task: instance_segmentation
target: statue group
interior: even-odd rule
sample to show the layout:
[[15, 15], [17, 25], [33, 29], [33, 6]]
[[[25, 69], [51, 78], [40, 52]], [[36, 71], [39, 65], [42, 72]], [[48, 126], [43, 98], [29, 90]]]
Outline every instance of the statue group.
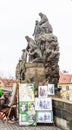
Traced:
[[27, 79], [26, 74], [27, 69], [26, 66], [28, 64], [36, 64], [34, 63], [41, 64], [39, 63], [43, 64], [44, 69], [45, 71], [44, 70], [45, 75], [44, 80], [48, 81], [50, 83], [55, 83], [57, 85], [59, 78], [59, 68], [58, 64], [59, 58], [59, 46], [58, 42], [57, 37], [53, 35], [53, 30], [51, 24], [50, 24], [48, 19], [46, 15], [41, 12], [39, 13], [40, 19], [40, 21], [36, 20], [33, 34], [34, 39], [30, 38], [32, 37], [26, 36], [25, 35], [26, 42], [27, 40], [27, 45], [26, 49], [21, 50], [23, 51], [22, 54], [21, 58], [18, 63], [16, 67], [16, 79], [20, 80], [21, 81]]

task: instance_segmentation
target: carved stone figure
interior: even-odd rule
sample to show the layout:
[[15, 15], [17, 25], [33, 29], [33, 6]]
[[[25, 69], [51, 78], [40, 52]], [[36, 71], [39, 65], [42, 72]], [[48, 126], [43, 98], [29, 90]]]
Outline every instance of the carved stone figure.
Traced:
[[20, 68], [22, 59], [21, 61], [20, 59], [16, 67], [16, 79], [20, 80]]
[[45, 33], [52, 33], [53, 30], [52, 29], [51, 25], [49, 23], [48, 19], [45, 14], [41, 13], [39, 13], [40, 18], [41, 16], [41, 22], [40, 20], [39, 25], [41, 25], [41, 26], [45, 31]]
[[41, 27], [37, 19], [36, 21], [34, 30], [33, 37], [34, 35], [36, 40], [36, 37], [44, 33], [45, 33], [44, 29]]
[[34, 43], [34, 40], [28, 36], [25, 37], [28, 43], [28, 45], [26, 49], [28, 54], [30, 55], [30, 57], [29, 61], [31, 61], [32, 62], [37, 60], [38, 59], [42, 59], [42, 55], [41, 51], [36, 43], [35, 41]]
[[41, 25], [49, 21], [48, 20], [48, 19], [46, 15], [41, 12], [40, 11], [39, 15], [41, 18], [41, 22], [40, 20], [39, 25]]
[[28, 52], [34, 49], [35, 48], [37, 48], [36, 42], [31, 38], [29, 36], [25, 36], [26, 39], [28, 43], [28, 45], [26, 49]]
[[22, 51], [23, 51], [21, 58], [26, 64], [27, 58], [27, 52], [24, 48]]

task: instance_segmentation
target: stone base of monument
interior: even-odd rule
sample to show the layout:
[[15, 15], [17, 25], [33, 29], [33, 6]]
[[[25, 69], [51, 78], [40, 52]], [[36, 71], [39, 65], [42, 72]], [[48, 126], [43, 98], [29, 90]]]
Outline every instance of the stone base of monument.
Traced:
[[[43, 63], [28, 63], [24, 66], [26, 66], [25, 79], [25, 81], [34, 82], [35, 84], [35, 89], [36, 91], [35, 92], [37, 93], [39, 83], [44, 81], [45, 79], [45, 68]], [[36, 95], [37, 95], [37, 94], [36, 93]]]

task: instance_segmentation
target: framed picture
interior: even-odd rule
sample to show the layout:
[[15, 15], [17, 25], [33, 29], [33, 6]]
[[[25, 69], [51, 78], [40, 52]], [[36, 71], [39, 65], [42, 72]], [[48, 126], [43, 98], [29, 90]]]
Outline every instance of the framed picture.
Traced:
[[36, 125], [36, 116], [35, 111], [31, 112], [32, 111], [28, 111], [26, 112], [22, 113], [24, 114], [19, 114], [19, 125], [23, 125], [27, 126], [32, 125]]
[[28, 102], [19, 102], [19, 113], [23, 113], [27, 111], [28, 111]]
[[20, 84], [19, 85], [19, 101], [34, 101], [34, 84], [30, 83], [29, 84], [27, 83], [23, 83], [25, 84], [22, 83]]
[[28, 111], [28, 119], [29, 125], [32, 124], [32, 125], [36, 125], [36, 115], [35, 111]]
[[48, 95], [55, 95], [55, 89], [54, 84], [48, 84], [48, 88], [47, 92], [48, 90]]
[[38, 111], [37, 110], [36, 118], [36, 122], [41, 123], [52, 123], [53, 121], [53, 112], [51, 111], [44, 111], [46, 112], [42, 111], [44, 112], [40, 111], [42, 112]]
[[44, 111], [48, 110], [52, 110], [52, 99], [50, 98], [35, 98], [35, 110], [39, 111], [43, 110]]
[[39, 86], [38, 89], [38, 96], [41, 97], [47, 97], [47, 86]]

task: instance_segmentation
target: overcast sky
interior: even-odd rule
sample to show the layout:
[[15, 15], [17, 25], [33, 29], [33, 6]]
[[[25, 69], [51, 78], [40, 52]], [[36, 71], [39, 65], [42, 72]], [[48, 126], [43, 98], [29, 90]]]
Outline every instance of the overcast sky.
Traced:
[[12, 75], [10, 76], [15, 76], [15, 72], [16, 66], [20, 57], [21, 57], [22, 51], [22, 49], [26, 48], [27, 44], [26, 39], [25, 41], [25, 36], [28, 35], [29, 35], [31, 38], [33, 33], [35, 24], [35, 20], [40, 20], [39, 13], [40, 12], [44, 13], [48, 17], [49, 21], [53, 28], [53, 34], [57, 36], [60, 48], [60, 58], [59, 62], [60, 70], [66, 70], [70, 72], [72, 72], [72, 0], [0, 0], [0, 75], [7, 76]]

